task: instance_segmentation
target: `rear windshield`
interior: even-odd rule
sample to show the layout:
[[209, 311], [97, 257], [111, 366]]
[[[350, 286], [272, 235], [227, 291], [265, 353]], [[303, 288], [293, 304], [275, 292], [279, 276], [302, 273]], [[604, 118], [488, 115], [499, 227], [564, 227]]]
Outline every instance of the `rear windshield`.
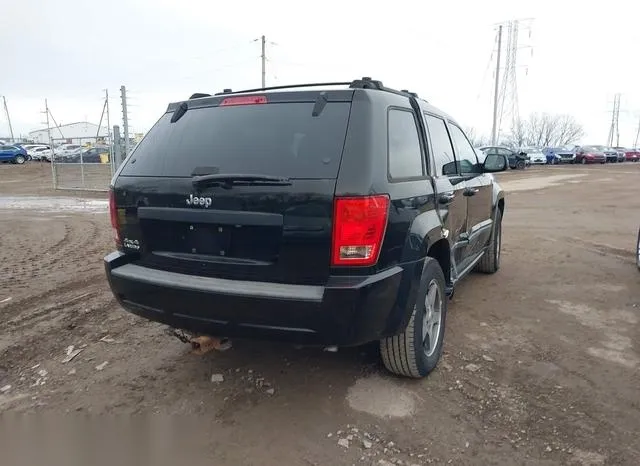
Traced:
[[334, 102], [326, 105], [318, 117], [312, 116], [313, 103], [278, 103], [224, 107], [213, 107], [190, 109], [175, 123], [170, 122], [173, 113], [163, 115], [136, 148], [120, 175], [126, 176], [157, 176], [190, 177], [196, 168], [214, 168], [222, 174], [258, 174], [298, 178], [336, 178], [338, 171], [345, 138], [350, 109], [350, 102]]

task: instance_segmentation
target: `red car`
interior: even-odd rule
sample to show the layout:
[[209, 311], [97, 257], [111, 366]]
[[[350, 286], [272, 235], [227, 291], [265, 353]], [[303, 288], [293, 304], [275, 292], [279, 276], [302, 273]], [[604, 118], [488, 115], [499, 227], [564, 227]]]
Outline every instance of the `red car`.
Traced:
[[640, 158], [640, 150], [638, 149], [629, 149], [625, 150], [625, 161], [639, 162]]
[[624, 153], [624, 159], [625, 161], [629, 161], [638, 162], [640, 159], [640, 149], [629, 149], [622, 147], [616, 147], [615, 149]]
[[576, 151], [575, 163], [580, 163], [584, 164], [591, 163], [599, 163], [604, 164], [606, 161], [606, 155], [600, 150], [596, 147], [592, 146], [580, 146]]

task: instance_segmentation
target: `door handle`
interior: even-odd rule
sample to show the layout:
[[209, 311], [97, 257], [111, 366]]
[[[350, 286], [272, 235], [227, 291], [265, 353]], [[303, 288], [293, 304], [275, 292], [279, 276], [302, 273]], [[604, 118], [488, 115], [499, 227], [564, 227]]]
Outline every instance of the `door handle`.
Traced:
[[451, 203], [455, 198], [455, 193], [453, 192], [446, 192], [448, 193], [443, 193], [439, 195], [438, 200], [439, 204], [445, 205]]
[[466, 188], [463, 193], [463, 195], [468, 197], [471, 196], [472, 196], [479, 192], [479, 189], [477, 188]]

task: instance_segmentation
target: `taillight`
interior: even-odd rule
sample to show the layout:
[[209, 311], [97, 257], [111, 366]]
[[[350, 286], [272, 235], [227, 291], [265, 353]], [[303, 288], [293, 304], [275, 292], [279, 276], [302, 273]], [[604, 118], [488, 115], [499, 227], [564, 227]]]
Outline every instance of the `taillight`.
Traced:
[[115, 193], [112, 188], [109, 192], [109, 210], [111, 225], [113, 229], [114, 240], [117, 247], [120, 247], [121, 243], [120, 237], [118, 217], [116, 201], [115, 200]]
[[377, 262], [386, 227], [389, 207], [389, 195], [384, 195], [336, 198], [334, 208], [332, 240], [332, 265], [371, 266]]
[[266, 96], [240, 96], [236, 97], [230, 97], [226, 98], [221, 102], [220, 106], [230, 106], [245, 105], [266, 104], [267, 100]]

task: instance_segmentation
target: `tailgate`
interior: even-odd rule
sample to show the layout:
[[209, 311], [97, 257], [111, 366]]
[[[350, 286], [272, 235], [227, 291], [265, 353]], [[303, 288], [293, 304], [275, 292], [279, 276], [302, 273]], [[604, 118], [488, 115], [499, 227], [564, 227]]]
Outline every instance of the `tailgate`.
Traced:
[[328, 102], [320, 113], [314, 112], [314, 102], [290, 102], [190, 109], [176, 122], [171, 122], [172, 112], [163, 116], [136, 149], [116, 179], [114, 189], [119, 214], [124, 251], [139, 254], [139, 265], [188, 274], [242, 280], [267, 281], [306, 284], [323, 284], [329, 275], [334, 192], [349, 118], [350, 102]]

